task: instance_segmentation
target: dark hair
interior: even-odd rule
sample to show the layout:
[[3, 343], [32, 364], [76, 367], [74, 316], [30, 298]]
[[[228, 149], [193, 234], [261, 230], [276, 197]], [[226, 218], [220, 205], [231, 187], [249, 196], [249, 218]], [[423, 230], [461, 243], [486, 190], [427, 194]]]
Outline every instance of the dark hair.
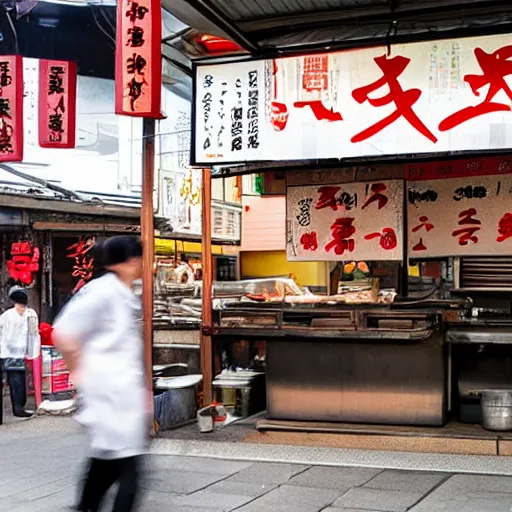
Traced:
[[138, 237], [132, 236], [117, 236], [106, 240], [102, 244], [95, 247], [94, 253], [95, 257], [99, 264], [98, 267], [103, 268], [118, 264], [124, 263], [132, 258], [141, 257], [143, 252], [142, 245]]
[[18, 290], [11, 293], [9, 298], [16, 304], [25, 305], [29, 304], [28, 303], [28, 298], [27, 293], [23, 290]]

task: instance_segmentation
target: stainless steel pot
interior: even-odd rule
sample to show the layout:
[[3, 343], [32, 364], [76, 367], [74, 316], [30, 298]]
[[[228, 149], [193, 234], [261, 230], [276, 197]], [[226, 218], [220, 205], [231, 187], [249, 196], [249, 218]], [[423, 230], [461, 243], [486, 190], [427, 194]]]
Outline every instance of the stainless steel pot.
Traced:
[[483, 426], [486, 430], [495, 431], [512, 431], [512, 390], [486, 390], [481, 393], [481, 402]]

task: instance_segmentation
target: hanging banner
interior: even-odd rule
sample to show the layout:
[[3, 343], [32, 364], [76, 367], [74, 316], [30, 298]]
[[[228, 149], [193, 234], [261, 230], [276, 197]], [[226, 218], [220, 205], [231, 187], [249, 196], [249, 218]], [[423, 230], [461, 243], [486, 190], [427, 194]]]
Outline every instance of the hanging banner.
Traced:
[[293, 261], [402, 260], [403, 254], [403, 225], [404, 183], [401, 179], [388, 181], [349, 183], [332, 185], [288, 187], [286, 196], [287, 216], [287, 260]]
[[44, 148], [74, 148], [76, 135], [76, 99], [77, 77], [77, 67], [75, 62], [48, 60], [41, 60], [39, 64], [39, 145]]
[[161, 118], [161, 97], [162, 75], [161, 48], [162, 20], [160, 0], [119, 0], [117, 6], [116, 68], [116, 114], [142, 117]]
[[23, 160], [23, 64], [22, 57], [18, 55], [4, 55], [0, 57], [0, 162], [17, 162]]
[[409, 258], [422, 258], [458, 256], [512, 255], [512, 174], [470, 176], [463, 178], [411, 181], [407, 182], [408, 216]]
[[449, 153], [457, 151], [495, 150], [512, 147], [512, 47], [510, 34], [393, 45], [389, 56], [385, 46], [279, 59], [197, 65], [195, 78], [194, 163], [200, 165], [275, 160], [298, 160], [434, 153]]

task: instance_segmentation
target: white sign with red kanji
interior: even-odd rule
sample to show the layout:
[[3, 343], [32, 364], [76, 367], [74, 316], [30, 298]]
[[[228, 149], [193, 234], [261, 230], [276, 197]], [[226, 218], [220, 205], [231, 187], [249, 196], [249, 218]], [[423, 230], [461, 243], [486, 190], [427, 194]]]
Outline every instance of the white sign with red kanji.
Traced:
[[512, 40], [510, 34], [471, 38], [393, 45], [389, 56], [386, 46], [306, 56], [197, 66], [194, 105], [195, 163], [204, 165], [269, 160], [295, 160], [432, 153], [512, 148]]
[[402, 260], [403, 252], [403, 211], [404, 183], [401, 179], [387, 181], [367, 182], [314, 186], [300, 186], [288, 187], [286, 199], [287, 211], [287, 260], [294, 261]]
[[409, 258], [422, 258], [455, 256], [512, 255], [512, 175], [474, 176], [465, 178], [418, 181], [407, 181], [408, 211]]

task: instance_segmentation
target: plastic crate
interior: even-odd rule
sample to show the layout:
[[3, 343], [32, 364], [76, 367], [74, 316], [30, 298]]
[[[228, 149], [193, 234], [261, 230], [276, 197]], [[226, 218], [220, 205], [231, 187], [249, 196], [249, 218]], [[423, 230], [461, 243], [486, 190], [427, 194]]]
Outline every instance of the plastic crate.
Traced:
[[73, 384], [70, 378], [69, 372], [66, 373], [63, 373], [52, 376], [51, 380], [51, 384], [52, 394], [73, 391]]
[[51, 366], [51, 370], [52, 374], [54, 373], [63, 372], [67, 372], [67, 367], [63, 357], [62, 356], [58, 356], [53, 358], [52, 357]]
[[69, 393], [74, 391], [74, 387], [72, 382], [64, 359], [60, 353], [53, 347], [49, 346], [42, 346], [42, 394], [47, 395], [53, 395], [61, 393]]

